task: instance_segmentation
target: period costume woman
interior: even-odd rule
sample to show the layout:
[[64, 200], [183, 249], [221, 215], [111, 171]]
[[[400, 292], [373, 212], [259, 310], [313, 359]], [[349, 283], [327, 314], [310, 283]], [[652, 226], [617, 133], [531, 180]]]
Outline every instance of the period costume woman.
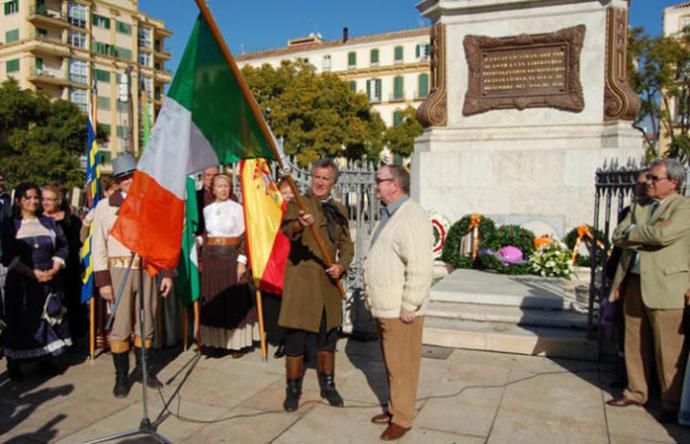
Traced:
[[239, 357], [259, 339], [256, 304], [249, 286], [246, 267], [247, 259], [243, 253], [245, 226], [242, 206], [230, 199], [231, 182], [229, 176], [217, 175], [213, 180], [212, 190], [216, 200], [203, 209], [206, 230], [202, 252], [202, 263], [201, 286], [202, 304], [200, 318], [201, 345], [215, 349], [224, 349], [233, 351], [233, 357]]
[[7, 324], [5, 335], [5, 353], [8, 360], [8, 374], [14, 380], [21, 378], [19, 363], [42, 358], [50, 365], [55, 366], [51, 358], [59, 355], [72, 344], [66, 319], [61, 283], [58, 274], [65, 265], [68, 257], [67, 241], [62, 230], [53, 219], [39, 215], [40, 189], [33, 184], [22, 184], [17, 189], [13, 217], [5, 221], [2, 227], [3, 263], [8, 269], [5, 292], [5, 317]]

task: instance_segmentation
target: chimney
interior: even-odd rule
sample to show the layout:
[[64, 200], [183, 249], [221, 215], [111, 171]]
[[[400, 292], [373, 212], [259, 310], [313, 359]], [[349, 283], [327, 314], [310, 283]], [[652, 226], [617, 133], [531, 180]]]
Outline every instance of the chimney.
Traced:
[[344, 27], [343, 30], [342, 42], [346, 44], [349, 38], [349, 29], [348, 27]]

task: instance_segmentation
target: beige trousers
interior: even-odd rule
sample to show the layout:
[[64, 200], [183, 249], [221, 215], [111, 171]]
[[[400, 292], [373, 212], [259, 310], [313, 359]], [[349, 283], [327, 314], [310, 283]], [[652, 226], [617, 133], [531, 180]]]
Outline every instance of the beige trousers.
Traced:
[[377, 319], [380, 335], [381, 345], [389, 387], [389, 399], [388, 410], [392, 417], [391, 422], [405, 428], [411, 427], [415, 415], [416, 399], [421, 357], [422, 337], [424, 317], [416, 317], [412, 323], [406, 325], [398, 318]]
[[[130, 272], [117, 309], [111, 331], [111, 349], [115, 352], [122, 352], [129, 348], [129, 339], [134, 332], [136, 346], [141, 347], [139, 320], [139, 297], [144, 296], [144, 331], [145, 337], [144, 343], [146, 348], [150, 348], [154, 332], [154, 318], [156, 311], [158, 294], [155, 279], [143, 270], [133, 268]], [[125, 274], [126, 268], [111, 268], [110, 273], [115, 297], [117, 293]], [[140, 289], [140, 270], [143, 274], [143, 288]], [[120, 349], [126, 346], [125, 350]]]
[[652, 362], [656, 360], [656, 368], [660, 384], [663, 409], [678, 410], [687, 355], [683, 348], [684, 336], [681, 330], [683, 309], [651, 309], [645, 306], [641, 298], [640, 277], [629, 273], [624, 282], [625, 356], [628, 384], [623, 396], [643, 404], [648, 400], [648, 381]]

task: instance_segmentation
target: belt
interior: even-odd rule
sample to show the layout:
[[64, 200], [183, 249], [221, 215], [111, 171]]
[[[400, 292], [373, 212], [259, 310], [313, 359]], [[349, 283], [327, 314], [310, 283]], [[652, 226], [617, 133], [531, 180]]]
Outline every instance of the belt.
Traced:
[[227, 246], [236, 247], [240, 242], [240, 237], [208, 237], [206, 240], [205, 245], [214, 246]]
[[[119, 257], [108, 257], [108, 266], [111, 268], [128, 268], [131, 258], [132, 257], [124, 256]], [[137, 254], [132, 262], [131, 269], [139, 269], [141, 262], [140, 258]]]

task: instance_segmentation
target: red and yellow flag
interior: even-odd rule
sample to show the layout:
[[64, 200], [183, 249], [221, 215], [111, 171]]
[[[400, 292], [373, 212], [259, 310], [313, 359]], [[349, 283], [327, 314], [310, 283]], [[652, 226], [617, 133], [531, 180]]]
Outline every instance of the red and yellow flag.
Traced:
[[272, 179], [270, 170], [266, 160], [262, 158], [241, 160], [241, 172], [240, 172], [246, 230], [246, 239], [249, 262], [255, 282], [258, 288], [274, 294], [282, 294], [285, 268], [290, 246], [289, 240], [285, 236], [280, 229], [285, 208], [285, 203], [280, 192]]

